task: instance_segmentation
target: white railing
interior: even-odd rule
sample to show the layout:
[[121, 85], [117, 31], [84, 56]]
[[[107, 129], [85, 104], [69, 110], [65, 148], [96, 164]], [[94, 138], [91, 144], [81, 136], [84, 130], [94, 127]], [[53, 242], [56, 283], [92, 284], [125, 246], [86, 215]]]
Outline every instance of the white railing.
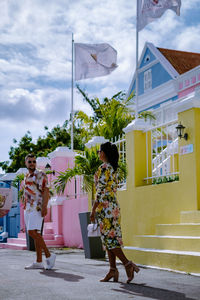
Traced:
[[113, 143], [117, 146], [119, 154], [119, 157], [122, 162], [126, 162], [126, 142], [125, 135], [121, 135], [123, 136], [116, 137], [110, 141]]
[[[178, 152], [178, 140], [176, 130], [177, 123], [177, 119], [158, 125], [154, 126], [149, 129], [145, 130], [146, 134], [146, 151], [147, 155], [146, 159], [147, 167], [147, 175], [144, 179], [147, 183], [151, 182], [153, 183], [159, 179], [165, 178], [166, 181], [171, 181], [176, 179], [179, 173], [178, 166], [175, 159], [175, 156]], [[149, 139], [151, 144], [151, 153], [149, 156]], [[149, 167], [149, 158], [151, 161], [151, 172], [150, 174]], [[150, 139], [148, 137], [150, 132]]]

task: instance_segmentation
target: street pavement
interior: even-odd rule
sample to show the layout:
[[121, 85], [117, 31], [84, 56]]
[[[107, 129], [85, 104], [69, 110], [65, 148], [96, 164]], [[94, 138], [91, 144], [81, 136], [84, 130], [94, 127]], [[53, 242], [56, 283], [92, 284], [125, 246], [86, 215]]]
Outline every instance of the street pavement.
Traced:
[[196, 276], [148, 268], [141, 268], [140, 272], [136, 274], [134, 279], [130, 284], [126, 284], [126, 274], [123, 266], [118, 262], [118, 267], [120, 275], [118, 283], [111, 282], [103, 283], [98, 280], [103, 278], [109, 268], [107, 260], [95, 259], [85, 259], [84, 251], [75, 249], [61, 250], [53, 250], [57, 255], [56, 264], [54, 270], [24, 270], [24, 266], [32, 262], [35, 257], [35, 253], [31, 251], [22, 250], [0, 249], [0, 300], [69, 300], [89, 300], [126, 299], [145, 300], [149, 299], [168, 300], [191, 300], [196, 299], [200, 300], [200, 277]]

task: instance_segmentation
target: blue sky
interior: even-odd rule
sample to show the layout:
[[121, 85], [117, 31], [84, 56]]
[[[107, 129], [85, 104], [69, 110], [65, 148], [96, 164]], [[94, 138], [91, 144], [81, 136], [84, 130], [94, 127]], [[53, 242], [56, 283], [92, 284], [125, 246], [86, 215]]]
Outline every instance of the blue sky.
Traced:
[[[127, 91], [129, 87], [135, 68], [135, 27], [136, 1], [114, 0], [50, 0], [46, 1], [42, 0], [0, 0], [0, 7], [0, 142], [0, 161], [9, 160], [8, 152], [13, 143], [13, 138], [18, 140], [29, 130], [35, 140], [40, 135], [44, 135], [44, 125], [50, 129], [58, 124], [62, 125], [69, 117], [71, 102], [71, 33], [74, 33], [75, 42], [84, 43], [110, 43], [118, 52], [118, 67], [111, 75], [92, 79], [82, 80], [78, 82], [81, 88], [86, 90], [89, 96], [110, 97], [120, 90]], [[154, 46], [193, 52], [200, 52], [200, 11], [199, 0], [182, 0], [181, 16], [177, 17], [175, 13], [169, 10], [159, 19], [145, 27], [139, 34], [139, 52], [141, 52], [146, 41], [154, 43]], [[81, 109], [90, 115], [91, 111], [89, 107], [75, 90], [74, 95], [74, 102], [75, 110]]]

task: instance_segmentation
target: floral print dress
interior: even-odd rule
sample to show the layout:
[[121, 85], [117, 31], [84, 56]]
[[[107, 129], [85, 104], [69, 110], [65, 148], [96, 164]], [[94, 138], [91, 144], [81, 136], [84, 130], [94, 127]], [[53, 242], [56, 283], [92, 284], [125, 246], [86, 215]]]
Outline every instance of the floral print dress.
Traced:
[[122, 246], [122, 236], [120, 222], [120, 208], [116, 198], [117, 186], [117, 172], [115, 172], [112, 166], [108, 163], [103, 163], [99, 168], [95, 175], [96, 191], [96, 200], [95, 200], [98, 204], [96, 211], [97, 222], [100, 227], [101, 236], [103, 248], [110, 250]]

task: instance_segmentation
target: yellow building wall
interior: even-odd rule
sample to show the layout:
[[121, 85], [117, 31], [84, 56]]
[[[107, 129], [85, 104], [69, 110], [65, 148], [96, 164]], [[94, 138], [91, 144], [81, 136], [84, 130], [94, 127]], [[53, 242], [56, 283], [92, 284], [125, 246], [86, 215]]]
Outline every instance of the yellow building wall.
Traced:
[[[183, 139], [179, 140], [179, 148], [184, 145], [193, 144], [194, 148], [193, 152], [185, 155], [179, 155], [179, 169], [180, 173], [178, 181], [156, 185], [147, 185], [143, 179], [147, 176], [146, 157], [147, 159], [146, 146], [146, 133], [136, 130], [126, 134], [127, 165], [128, 169], [127, 186], [126, 190], [122, 191], [118, 191], [118, 198], [121, 207], [122, 223], [122, 228], [124, 245], [129, 246], [134, 246], [134, 235], [150, 235], [155, 234], [155, 224], [171, 224], [180, 222], [180, 212], [200, 209], [200, 108], [193, 108], [186, 111], [179, 113], [179, 121], [186, 127], [185, 130], [189, 136], [187, 142]], [[147, 153], [150, 154], [150, 148]]]

